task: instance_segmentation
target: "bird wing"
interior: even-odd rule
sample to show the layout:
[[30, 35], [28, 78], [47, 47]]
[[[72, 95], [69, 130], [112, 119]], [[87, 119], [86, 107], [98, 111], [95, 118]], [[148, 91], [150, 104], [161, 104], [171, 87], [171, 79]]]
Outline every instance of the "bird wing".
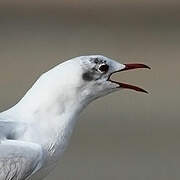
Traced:
[[43, 161], [43, 155], [41, 146], [37, 144], [33, 143], [26, 142], [13, 140], [9, 140], [1, 142], [0, 147], [0, 180], [25, 180], [27, 179], [38, 170], [41, 168], [41, 165]]
[[0, 119], [0, 139], [6, 138], [7, 139], [17, 139], [18, 137], [19, 136], [23, 134], [26, 127], [26, 124], [22, 122], [11, 121], [9, 120]]

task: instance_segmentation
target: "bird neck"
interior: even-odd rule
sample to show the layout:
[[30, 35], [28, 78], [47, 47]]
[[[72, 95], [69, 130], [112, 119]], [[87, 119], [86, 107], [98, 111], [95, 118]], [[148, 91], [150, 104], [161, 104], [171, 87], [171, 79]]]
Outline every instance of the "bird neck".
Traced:
[[52, 86], [50, 85], [45, 85], [42, 80], [38, 80], [38, 81], [26, 94], [17, 105], [12, 108], [12, 111], [18, 112], [18, 115], [21, 116], [21, 119], [31, 121], [35, 121], [39, 122], [42, 118], [44, 122], [47, 116], [49, 118], [64, 116], [65, 115], [74, 116], [75, 114], [79, 114], [89, 102], [82, 99], [81, 99], [76, 91], [76, 89], [72, 87], [71, 90], [69, 87], [61, 86], [64, 88], [48, 88]]
[[88, 105], [88, 101], [81, 99], [77, 93], [76, 89], [71, 86], [70, 90], [68, 86], [62, 86], [61, 88], [57, 87], [53, 88], [52, 84], [47, 84], [44, 78], [46, 77], [41, 77], [35, 84], [26, 94], [18, 104], [9, 110], [7, 114], [10, 114], [18, 120], [25, 121], [30, 124], [29, 129], [25, 133], [22, 139], [28, 141], [40, 143], [49, 153], [50, 157], [54, 157], [54, 160], [58, 156], [63, 153], [68, 143], [74, 128], [78, 116], [83, 109]]
[[[11, 109], [16, 109], [16, 113], [18, 111], [22, 116], [28, 116], [32, 115], [34, 117], [35, 114], [48, 114], [53, 116], [59, 114], [63, 114], [67, 112], [69, 113], [73, 109], [75, 113], [81, 111], [89, 102], [88, 98], [87, 100], [82, 97], [84, 97], [81, 93], [83, 92], [78, 85], [78, 75], [74, 75], [71, 71], [73, 65], [75, 65], [69, 61], [68, 61], [64, 63], [43, 74], [37, 81], [33, 86], [25, 95], [15, 107]], [[29, 117], [27, 118], [27, 119], [31, 118]], [[26, 118], [26, 117], [23, 118], [26, 119]]]

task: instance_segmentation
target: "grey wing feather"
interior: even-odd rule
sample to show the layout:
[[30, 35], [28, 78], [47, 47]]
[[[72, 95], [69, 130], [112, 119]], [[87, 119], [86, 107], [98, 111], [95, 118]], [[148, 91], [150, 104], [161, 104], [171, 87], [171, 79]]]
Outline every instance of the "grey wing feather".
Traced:
[[18, 141], [6, 141], [0, 144], [0, 180], [25, 180], [27, 179], [38, 170], [40, 169], [43, 161], [43, 155], [41, 147], [37, 144], [24, 142]]
[[26, 124], [22, 122], [18, 122], [14, 121], [4, 120], [0, 119], [0, 139], [6, 138], [9, 139], [19, 139], [17, 138], [23, 134], [25, 129], [26, 129]]

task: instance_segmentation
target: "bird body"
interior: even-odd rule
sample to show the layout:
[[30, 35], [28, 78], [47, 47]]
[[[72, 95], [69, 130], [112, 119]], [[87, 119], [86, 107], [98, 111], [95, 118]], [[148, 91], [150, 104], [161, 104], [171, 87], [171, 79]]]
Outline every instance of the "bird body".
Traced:
[[[100, 97], [115, 91], [121, 88], [121, 84], [125, 89], [125, 85], [111, 80], [110, 79], [111, 74], [129, 67], [130, 69], [139, 68], [148, 68], [144, 65], [137, 65], [137, 64], [130, 68], [130, 66], [121, 64], [106, 57], [98, 55], [92, 56], [83, 56], [72, 59], [61, 64], [49, 71], [43, 74], [36, 82], [33, 86], [17, 104], [8, 110], [0, 114], [0, 180], [24, 180], [31, 179], [38, 180], [42, 179], [53, 169], [65, 150], [68, 144], [80, 112], [92, 101]], [[128, 87], [126, 84], [127, 88], [145, 92], [144, 90], [135, 86]]]

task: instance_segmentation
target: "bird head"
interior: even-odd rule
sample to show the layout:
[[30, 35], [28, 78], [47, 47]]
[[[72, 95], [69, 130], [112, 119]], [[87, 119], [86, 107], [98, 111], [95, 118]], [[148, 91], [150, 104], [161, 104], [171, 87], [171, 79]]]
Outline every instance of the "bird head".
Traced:
[[141, 64], [122, 64], [116, 61], [104, 56], [100, 55], [93, 55], [89, 56], [81, 56], [71, 60], [77, 63], [73, 66], [75, 72], [77, 68], [78, 70], [78, 87], [81, 89], [77, 91], [79, 91], [81, 96], [87, 98], [91, 99], [95, 99], [108, 94], [112, 92], [117, 91], [123, 89], [129, 89], [141, 92], [147, 93], [148, 92], [139, 87], [115, 81], [111, 78], [112, 74], [127, 70], [139, 68], [146, 68], [150, 69], [147, 65]]

